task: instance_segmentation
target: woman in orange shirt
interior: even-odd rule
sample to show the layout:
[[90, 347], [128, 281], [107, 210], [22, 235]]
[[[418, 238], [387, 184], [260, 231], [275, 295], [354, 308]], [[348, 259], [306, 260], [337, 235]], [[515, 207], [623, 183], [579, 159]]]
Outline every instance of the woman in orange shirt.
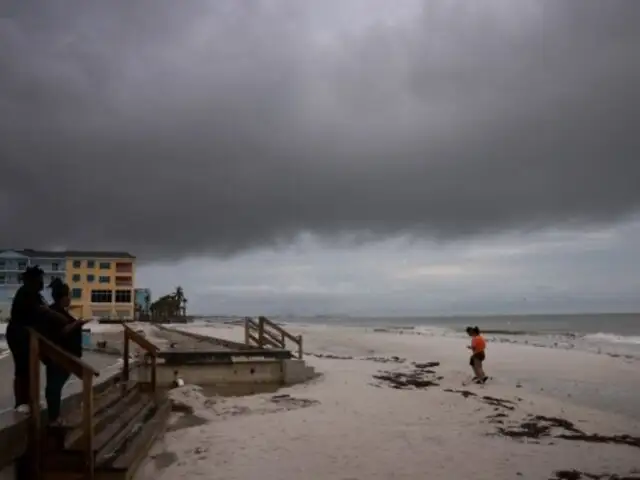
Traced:
[[483, 363], [486, 357], [485, 352], [486, 346], [486, 342], [480, 332], [479, 328], [477, 327], [467, 327], [466, 331], [471, 338], [472, 338], [471, 345], [466, 348], [472, 349], [472, 354], [470, 358], [470, 366], [473, 368], [474, 378], [471, 380], [475, 383], [484, 384], [488, 378], [483, 369]]

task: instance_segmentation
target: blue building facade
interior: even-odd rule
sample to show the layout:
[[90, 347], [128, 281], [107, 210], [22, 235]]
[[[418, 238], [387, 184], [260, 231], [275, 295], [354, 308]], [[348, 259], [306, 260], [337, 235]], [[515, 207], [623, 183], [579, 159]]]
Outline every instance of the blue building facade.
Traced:
[[136, 288], [135, 291], [135, 299], [134, 299], [136, 311], [146, 315], [149, 314], [149, 306], [151, 302], [151, 290], [147, 288]]
[[[4, 249], [6, 250], [0, 250], [0, 319], [5, 319], [9, 317], [10, 313], [10, 308], [13, 297], [20, 286], [20, 274], [29, 266], [37, 265], [45, 271], [45, 286], [54, 278], [58, 277], [66, 282], [66, 263], [64, 253], [48, 252], [27, 249], [17, 250]], [[48, 288], [43, 293], [47, 301], [51, 301]]]

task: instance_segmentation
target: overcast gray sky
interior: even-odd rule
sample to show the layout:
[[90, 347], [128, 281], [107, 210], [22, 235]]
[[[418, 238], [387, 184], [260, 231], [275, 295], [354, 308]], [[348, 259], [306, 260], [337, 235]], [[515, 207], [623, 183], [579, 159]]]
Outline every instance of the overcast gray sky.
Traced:
[[5, 247], [126, 249], [142, 258], [140, 280], [158, 293], [180, 282], [190, 294], [194, 311], [390, 314], [637, 310], [640, 227], [635, 223], [640, 205], [640, 91], [640, 2], [633, 0], [434, 0], [295, 0], [112, 0], [108, 2], [0, 0], [0, 243]]

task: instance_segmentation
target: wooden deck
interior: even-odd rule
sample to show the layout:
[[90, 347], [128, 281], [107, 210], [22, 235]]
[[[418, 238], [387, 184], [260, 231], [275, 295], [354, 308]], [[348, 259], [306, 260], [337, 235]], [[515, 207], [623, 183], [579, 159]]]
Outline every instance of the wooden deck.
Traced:
[[266, 349], [236, 350], [227, 349], [197, 350], [189, 350], [165, 349], [158, 352], [158, 358], [168, 365], [202, 364], [221, 363], [231, 363], [242, 358], [262, 358], [272, 360], [288, 359], [292, 358], [292, 354], [289, 350]]

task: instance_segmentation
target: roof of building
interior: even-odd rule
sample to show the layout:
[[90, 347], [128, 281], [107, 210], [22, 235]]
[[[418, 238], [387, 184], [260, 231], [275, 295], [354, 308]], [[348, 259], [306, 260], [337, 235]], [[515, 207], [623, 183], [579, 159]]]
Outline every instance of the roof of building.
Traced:
[[104, 258], [136, 258], [135, 256], [127, 252], [107, 251], [80, 251], [70, 250], [64, 252], [64, 256], [69, 257]]
[[29, 257], [58, 258], [76, 257], [79, 258], [130, 258], [134, 260], [135, 256], [127, 252], [107, 251], [85, 251], [75, 250], [53, 251], [49, 251], [30, 249], [0, 249], [0, 253], [9, 251], [13, 251], [22, 255]]

